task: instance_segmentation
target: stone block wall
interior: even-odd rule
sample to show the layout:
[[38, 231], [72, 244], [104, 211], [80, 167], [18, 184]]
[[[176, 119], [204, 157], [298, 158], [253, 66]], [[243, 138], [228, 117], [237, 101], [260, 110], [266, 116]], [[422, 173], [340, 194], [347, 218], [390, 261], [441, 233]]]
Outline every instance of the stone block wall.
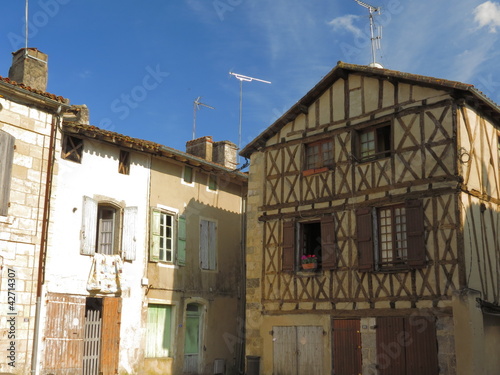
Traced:
[[12, 168], [8, 216], [0, 216], [0, 337], [0, 352], [10, 354], [0, 356], [0, 371], [24, 374], [30, 371], [35, 318], [38, 265], [47, 174], [49, 139], [52, 119], [51, 115], [33, 108], [0, 98], [0, 129], [15, 137], [15, 147]]

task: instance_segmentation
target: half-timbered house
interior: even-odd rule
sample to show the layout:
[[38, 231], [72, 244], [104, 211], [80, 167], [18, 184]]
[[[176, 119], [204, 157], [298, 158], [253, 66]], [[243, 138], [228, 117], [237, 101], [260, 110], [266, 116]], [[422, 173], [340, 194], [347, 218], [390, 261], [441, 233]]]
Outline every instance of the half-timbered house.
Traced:
[[248, 206], [246, 342], [246, 354], [253, 371], [260, 366], [261, 374], [495, 374], [500, 370], [499, 356], [493, 353], [500, 337], [499, 301], [500, 297], [500, 243], [498, 239], [500, 218], [499, 152], [500, 108], [471, 85], [384, 69], [340, 63], [282, 116], [242, 150], [241, 155], [250, 159]]

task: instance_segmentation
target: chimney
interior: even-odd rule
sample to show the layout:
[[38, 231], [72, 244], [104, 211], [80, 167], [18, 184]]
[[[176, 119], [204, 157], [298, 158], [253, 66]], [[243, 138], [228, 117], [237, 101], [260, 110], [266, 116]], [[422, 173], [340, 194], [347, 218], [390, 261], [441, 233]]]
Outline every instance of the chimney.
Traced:
[[186, 152], [190, 154], [204, 159], [208, 161], [212, 161], [213, 143], [211, 136], [207, 136], [199, 138], [186, 142]]
[[238, 148], [235, 144], [229, 141], [218, 141], [213, 144], [213, 162], [220, 164], [226, 167], [226, 168], [235, 169], [238, 163], [237, 160], [237, 152]]
[[12, 65], [9, 71], [9, 79], [21, 83], [34, 89], [40, 90], [44, 92], [46, 91], [48, 78], [48, 67], [47, 63], [48, 59], [47, 55], [39, 51], [35, 48], [22, 48], [17, 51], [12, 53], [13, 55]]

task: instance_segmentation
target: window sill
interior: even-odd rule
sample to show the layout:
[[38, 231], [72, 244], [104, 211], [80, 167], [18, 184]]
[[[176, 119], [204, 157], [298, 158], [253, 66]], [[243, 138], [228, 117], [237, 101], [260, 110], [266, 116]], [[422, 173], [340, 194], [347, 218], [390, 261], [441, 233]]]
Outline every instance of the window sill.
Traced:
[[323, 168], [312, 169], [306, 170], [302, 172], [302, 174], [304, 177], [328, 171], [330, 169], [327, 167], [321, 167]]
[[298, 270], [295, 272], [296, 276], [303, 277], [316, 277], [323, 276], [323, 270], [320, 268], [318, 268], [314, 270]]

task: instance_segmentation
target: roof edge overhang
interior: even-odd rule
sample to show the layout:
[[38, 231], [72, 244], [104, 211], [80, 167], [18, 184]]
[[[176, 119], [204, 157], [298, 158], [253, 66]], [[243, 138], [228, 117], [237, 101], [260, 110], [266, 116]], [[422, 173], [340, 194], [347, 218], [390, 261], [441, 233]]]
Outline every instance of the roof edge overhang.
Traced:
[[337, 65], [305, 95], [278, 119], [241, 150], [240, 155], [246, 158], [250, 157], [252, 153], [264, 147], [268, 139], [277, 134], [280, 129], [288, 123], [294, 120], [298, 115], [307, 113], [309, 106], [313, 104], [325, 91], [339, 79], [346, 79], [350, 73], [356, 73], [371, 77], [376, 77], [435, 88], [448, 90], [454, 94], [473, 101], [475, 105], [487, 114], [500, 118], [500, 108], [472, 85], [459, 82], [402, 72], [381, 68], [351, 64], [346, 63], [339, 61]]
[[62, 127], [62, 133], [77, 135], [117, 146], [126, 149], [149, 154], [154, 156], [167, 158], [199, 168], [208, 173], [213, 173], [231, 178], [241, 182], [246, 182], [248, 179], [248, 175], [238, 170], [234, 170], [181, 151], [153, 142], [127, 136], [114, 132], [102, 130], [94, 126], [65, 122]]
[[56, 99], [37, 93], [25, 89], [4, 81], [0, 80], [0, 95], [6, 99], [14, 101], [22, 104], [35, 106], [38, 108], [52, 112], [57, 112], [61, 113], [61, 109], [66, 109], [70, 108], [69, 100], [59, 97], [54, 96]]

